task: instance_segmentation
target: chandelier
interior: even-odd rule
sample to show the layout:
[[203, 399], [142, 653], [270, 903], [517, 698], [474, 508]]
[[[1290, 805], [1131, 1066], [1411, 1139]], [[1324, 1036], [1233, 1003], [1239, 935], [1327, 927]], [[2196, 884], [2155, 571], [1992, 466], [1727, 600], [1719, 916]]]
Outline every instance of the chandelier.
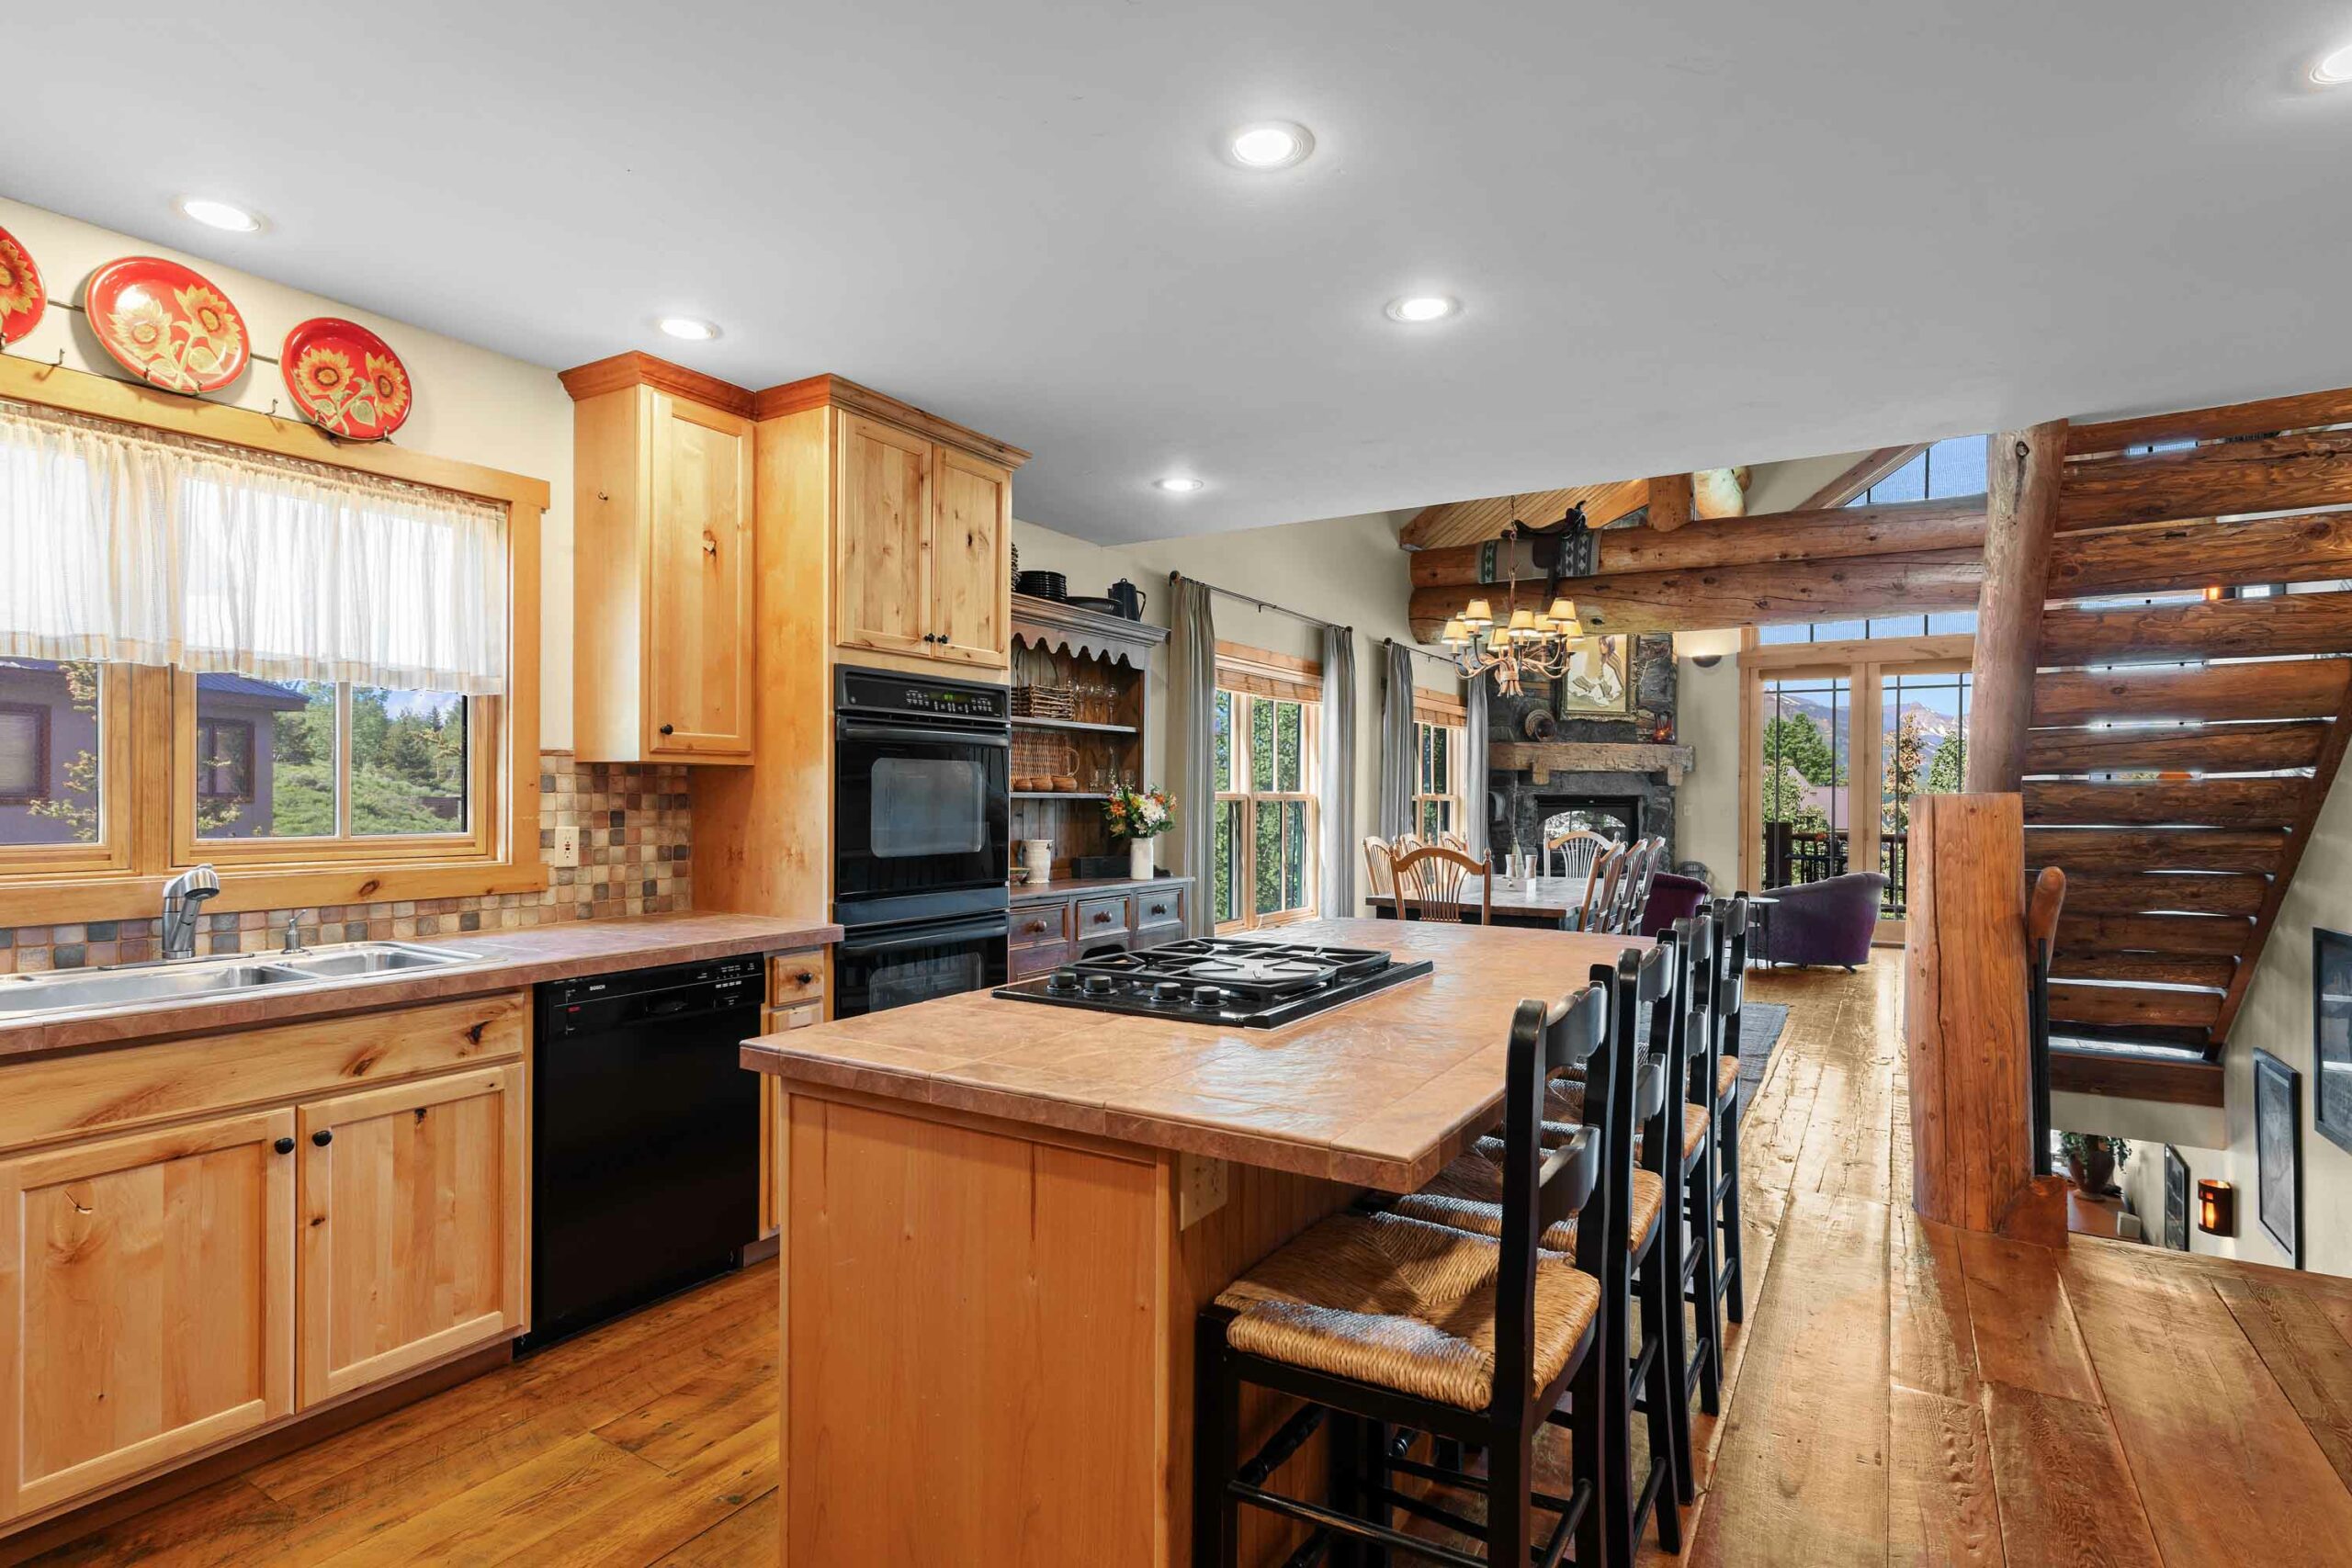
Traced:
[[[1460, 614], [1445, 622], [1439, 638], [1453, 653], [1464, 676], [1474, 681], [1492, 671], [1498, 690], [1505, 695], [1519, 695], [1528, 676], [1555, 681], [1566, 673], [1574, 655], [1574, 641], [1586, 635], [1570, 599], [1555, 592], [1557, 583], [1547, 583], [1544, 591], [1553, 592], [1548, 609], [1538, 615], [1532, 604], [1542, 596], [1531, 584], [1531, 605], [1522, 608], [1517, 602], [1518, 544], [1523, 536], [1554, 534], [1561, 529], [1531, 530], [1514, 517], [1500, 537], [1509, 572], [1504, 618], [1498, 622], [1487, 597], [1472, 598]], [[1559, 526], [1582, 521], [1578, 508]]]

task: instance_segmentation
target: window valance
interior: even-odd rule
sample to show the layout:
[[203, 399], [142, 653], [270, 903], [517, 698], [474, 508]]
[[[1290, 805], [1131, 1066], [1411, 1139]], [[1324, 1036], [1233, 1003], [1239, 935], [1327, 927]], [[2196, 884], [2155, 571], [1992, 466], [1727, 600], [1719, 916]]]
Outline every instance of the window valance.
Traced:
[[509, 667], [509, 560], [507, 509], [453, 492], [18, 402], [0, 400], [0, 654], [42, 659], [120, 660], [276, 680], [317, 680], [494, 696], [505, 692]]
[[1223, 688], [1272, 698], [1306, 702], [1320, 702], [1322, 693], [1322, 668], [1318, 661], [1276, 653], [1241, 644], [1220, 640], [1216, 647], [1217, 684]]

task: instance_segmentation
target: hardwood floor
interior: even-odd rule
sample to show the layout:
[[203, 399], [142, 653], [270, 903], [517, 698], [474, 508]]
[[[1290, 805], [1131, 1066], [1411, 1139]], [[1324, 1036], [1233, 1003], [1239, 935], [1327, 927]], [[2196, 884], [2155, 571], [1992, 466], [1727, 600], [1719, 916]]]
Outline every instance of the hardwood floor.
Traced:
[[[1899, 959], [1890, 953], [1859, 974], [1758, 975], [1748, 994], [1792, 1009], [1745, 1131], [1749, 1325], [1733, 1332], [1724, 1415], [1698, 1420], [1702, 1489], [1683, 1560], [1695, 1564], [2262, 1564], [2342, 1562], [2352, 1522], [2352, 1282], [2080, 1238], [2062, 1255], [1921, 1224], [1909, 1212], [1908, 1118], [1899, 1044]], [[41, 1563], [301, 1563], [763, 1564], [776, 1562], [776, 1290], [772, 1262], [239, 1474], [51, 1551]]]

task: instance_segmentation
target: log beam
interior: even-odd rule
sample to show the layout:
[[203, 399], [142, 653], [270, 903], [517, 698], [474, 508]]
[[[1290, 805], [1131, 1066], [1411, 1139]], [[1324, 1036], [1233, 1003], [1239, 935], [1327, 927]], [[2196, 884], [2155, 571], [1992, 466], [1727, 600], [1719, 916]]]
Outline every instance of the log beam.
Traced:
[[2345, 708], [2352, 661], [2338, 660], [2229, 664], [2177, 669], [2052, 671], [2042, 676], [2038, 684], [2034, 723], [2048, 726], [2080, 725], [2104, 721], [2275, 719], [2334, 716]]
[[[1976, 603], [1983, 567], [1976, 550], [1960, 549], [1821, 561], [1802, 571], [1779, 565], [1752, 565], [1679, 571], [1629, 573], [1563, 583], [1588, 631], [1597, 636], [1724, 628], [1891, 614], [1963, 609]], [[1410, 599], [1410, 620], [1416, 639], [1433, 642], [1446, 619], [1460, 613], [1467, 594], [1459, 587], [1418, 588]], [[1544, 590], [1541, 580], [1521, 582], [1521, 604], [1535, 605]]]
[[2288, 827], [2301, 819], [2312, 781], [2291, 775], [2284, 778], [2219, 778], [2158, 782], [2029, 781], [2023, 788], [2027, 821], [2039, 825], [2067, 825]]
[[[2051, 611], [2042, 621], [2040, 657], [2044, 663], [2061, 665], [2228, 658], [2258, 658], [2352, 652], [2352, 592], [2313, 592], [2259, 599], [2218, 600], [2110, 610], [2062, 609]], [[1979, 626], [1978, 716], [1983, 714], [1983, 663], [1987, 628]], [[1972, 757], [1977, 741], [1972, 733]]]
[[1445, 547], [1460, 547], [1496, 537], [1514, 520], [1541, 525], [1558, 520], [1572, 505], [1584, 505], [1588, 525], [1596, 528], [1628, 515], [1647, 503], [1648, 480], [1632, 479], [1522, 494], [1442, 503], [1424, 508], [1399, 532], [1399, 547], [1409, 551]]
[[2177, 728], [2038, 728], [2029, 731], [2026, 768], [2032, 774], [2054, 774], [2143, 771], [2211, 773], [2266, 773], [2309, 767], [2316, 761], [2330, 726], [2318, 720], [2266, 720]]
[[2137, 828], [2054, 828], [2029, 826], [2025, 836], [2028, 868], [2054, 866], [2078, 873], [2110, 867], [2240, 872], [2268, 874], [2278, 869], [2287, 836], [2278, 829]]
[[1686, 473], [1654, 477], [1648, 480], [1648, 494], [1646, 525], [1660, 533], [1672, 533], [1692, 521], [1693, 488], [1691, 474]]
[[2030, 722], [2052, 550], [2057, 523], [2067, 424], [2059, 421], [1996, 434], [1988, 444], [1986, 524], [1973, 682], [1973, 707], [1965, 767], [1966, 789], [1973, 794], [2016, 792], [2023, 776], [2027, 731]]
[[[1739, 518], [1698, 520], [1668, 534], [1645, 525], [1597, 530], [1593, 536], [1595, 576], [1761, 565], [1806, 563], [1836, 558], [1982, 548], [1984, 530], [1983, 497], [1804, 510]], [[1413, 587], [1466, 587], [1506, 581], [1515, 574], [1521, 582], [1543, 579], [1532, 540], [1416, 550], [1408, 565]]]
[[2052, 598], [2161, 592], [2352, 576], [2352, 513], [2307, 513], [2271, 517], [2203, 520], [2062, 535], [2054, 546], [2048, 590]]
[[2068, 530], [2337, 504], [2352, 500], [2352, 429], [2335, 429], [2245, 439], [2143, 456], [2078, 462], [2068, 466], [2059, 526]]
[[2352, 423], [2352, 389], [2335, 389], [2243, 403], [2134, 417], [2094, 424], [2077, 424], [2069, 432], [2069, 456], [2120, 452], [2131, 446], [2185, 439], [2206, 441], [2307, 429]]

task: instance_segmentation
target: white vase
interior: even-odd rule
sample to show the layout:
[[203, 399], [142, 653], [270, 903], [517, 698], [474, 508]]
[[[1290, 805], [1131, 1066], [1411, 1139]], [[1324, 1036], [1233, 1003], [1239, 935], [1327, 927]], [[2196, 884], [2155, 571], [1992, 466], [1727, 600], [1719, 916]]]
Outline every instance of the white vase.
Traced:
[[1129, 840], [1130, 862], [1130, 876], [1136, 879], [1149, 879], [1155, 874], [1154, 853], [1151, 839], [1137, 838]]

